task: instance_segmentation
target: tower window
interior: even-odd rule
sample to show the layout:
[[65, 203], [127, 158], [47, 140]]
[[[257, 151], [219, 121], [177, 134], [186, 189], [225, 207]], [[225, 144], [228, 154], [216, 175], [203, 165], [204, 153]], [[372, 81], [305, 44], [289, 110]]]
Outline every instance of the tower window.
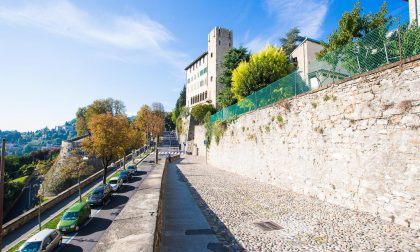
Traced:
[[213, 57], [213, 53], [210, 54], [211, 58]]
[[218, 41], [219, 45], [221, 45], [221, 41], [220, 40]]

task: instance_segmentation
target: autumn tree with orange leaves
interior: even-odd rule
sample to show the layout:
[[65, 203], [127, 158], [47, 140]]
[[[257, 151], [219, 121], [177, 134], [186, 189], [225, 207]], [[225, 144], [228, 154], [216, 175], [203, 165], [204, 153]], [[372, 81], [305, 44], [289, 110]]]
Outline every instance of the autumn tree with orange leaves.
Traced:
[[83, 140], [82, 145], [83, 150], [90, 156], [93, 156], [101, 160], [104, 172], [103, 173], [103, 183], [106, 184], [107, 169], [111, 162], [118, 157], [125, 155], [126, 151], [134, 144], [130, 139], [130, 125], [126, 116], [124, 115], [114, 115], [111, 113], [105, 113], [103, 114], [98, 114], [91, 117], [87, 124], [87, 128], [91, 134], [91, 136]]

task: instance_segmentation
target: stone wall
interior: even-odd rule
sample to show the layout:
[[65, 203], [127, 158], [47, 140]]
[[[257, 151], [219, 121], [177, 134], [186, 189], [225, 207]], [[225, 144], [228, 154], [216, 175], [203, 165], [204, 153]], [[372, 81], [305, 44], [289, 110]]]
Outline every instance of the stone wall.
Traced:
[[198, 125], [200, 126], [195, 126], [195, 131], [194, 136], [195, 134], [194, 142], [195, 150], [193, 154], [193, 155], [204, 156], [206, 155], [206, 148], [204, 143], [205, 137], [205, 129], [203, 125]]
[[268, 107], [245, 114], [227, 126], [219, 143], [213, 138], [209, 153], [209, 162], [218, 167], [290, 190], [314, 196], [332, 203], [353, 209], [365, 211], [405, 226], [420, 228], [420, 122], [420, 56], [400, 66], [394, 64], [296, 97]]

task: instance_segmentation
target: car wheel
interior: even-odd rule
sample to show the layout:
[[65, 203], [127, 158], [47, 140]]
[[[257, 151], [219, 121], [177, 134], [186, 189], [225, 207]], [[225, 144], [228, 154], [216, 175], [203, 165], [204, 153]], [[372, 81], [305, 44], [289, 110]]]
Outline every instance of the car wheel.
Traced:
[[78, 230], [79, 232], [79, 228], [78, 224], [75, 228], [76, 233]]

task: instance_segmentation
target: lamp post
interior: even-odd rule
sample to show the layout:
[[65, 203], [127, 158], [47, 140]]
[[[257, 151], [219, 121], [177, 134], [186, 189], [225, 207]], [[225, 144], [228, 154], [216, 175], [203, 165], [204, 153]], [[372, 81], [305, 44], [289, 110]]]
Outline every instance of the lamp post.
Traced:
[[[80, 165], [77, 170], [78, 180], [79, 197], [79, 202], [82, 202], [81, 191], [80, 176]], [[83, 160], [86, 164], [89, 158], [86, 156], [85, 157], [84, 155]]]

